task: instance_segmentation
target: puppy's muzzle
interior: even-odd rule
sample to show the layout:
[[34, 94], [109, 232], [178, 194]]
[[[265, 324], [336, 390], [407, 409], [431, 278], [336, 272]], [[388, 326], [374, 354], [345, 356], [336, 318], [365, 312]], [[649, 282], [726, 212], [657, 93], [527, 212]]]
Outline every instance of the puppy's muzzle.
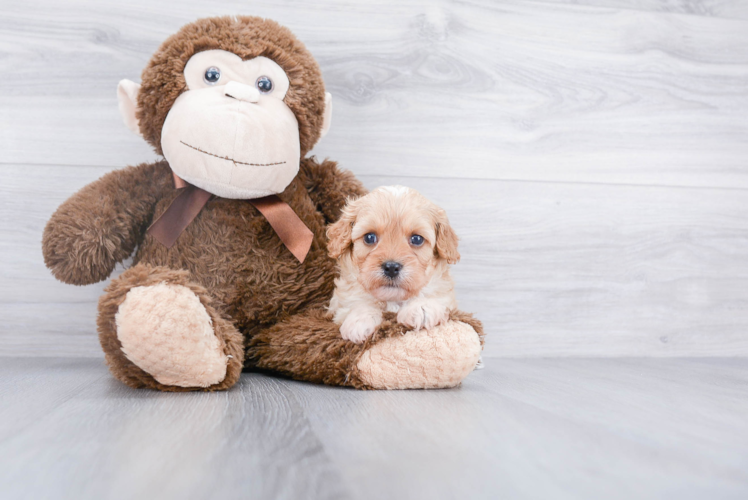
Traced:
[[399, 263], [394, 261], [387, 261], [381, 265], [384, 275], [393, 280], [397, 278], [403, 266]]

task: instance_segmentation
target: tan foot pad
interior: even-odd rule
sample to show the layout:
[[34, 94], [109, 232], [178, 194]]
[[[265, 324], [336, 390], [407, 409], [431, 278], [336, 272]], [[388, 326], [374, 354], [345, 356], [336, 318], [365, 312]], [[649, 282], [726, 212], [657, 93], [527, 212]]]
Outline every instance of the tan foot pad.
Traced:
[[481, 347], [479, 337], [471, 326], [461, 322], [451, 321], [429, 330], [412, 331], [400, 336], [395, 336], [382, 340], [362, 355], [357, 365], [362, 381], [373, 388], [382, 389], [392, 389], [445, 388], [457, 386], [475, 367], [480, 357]]
[[115, 317], [118, 338], [122, 346], [122, 350], [127, 358], [162, 384], [183, 387], [207, 387], [222, 381], [226, 375], [228, 358], [223, 351], [221, 343], [214, 333], [211, 318], [199, 299], [190, 289], [183, 286], [161, 283], [153, 286], [135, 287], [128, 292]]

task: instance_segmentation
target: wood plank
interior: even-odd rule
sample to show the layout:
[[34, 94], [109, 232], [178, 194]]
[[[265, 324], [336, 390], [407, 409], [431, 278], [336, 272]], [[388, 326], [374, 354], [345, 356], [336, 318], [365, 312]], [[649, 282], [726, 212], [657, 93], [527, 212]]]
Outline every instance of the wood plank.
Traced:
[[229, 3], [211, 7], [197, 1], [124, 3], [79, 0], [62, 4], [49, 2], [16, 4], [0, 20], [1, 71], [15, 76], [0, 82], [0, 126], [5, 132], [0, 139], [0, 163], [25, 163], [118, 166], [152, 159], [153, 152], [122, 126], [113, 92], [120, 77], [135, 79], [158, 44], [182, 24], [204, 15], [234, 11], [269, 16], [291, 27], [319, 59], [328, 87], [335, 99], [333, 128], [315, 153], [340, 160], [361, 174], [430, 176], [748, 188], [748, 141], [748, 22], [732, 15], [742, 9], [739, 3], [687, 3], [731, 18], [684, 14], [687, 5], [680, 1], [658, 8], [640, 1], [643, 10], [633, 10], [620, 4], [599, 7], [517, 0], [503, 3], [391, 1], [368, 5], [329, 0], [304, 4], [280, 2]]
[[[748, 20], [748, 3], [732, 0], [669, 0], [664, 2], [659, 0], [574, 0], [573, 4], [618, 9], [642, 10], [663, 13], [671, 13], [701, 16]], [[569, 0], [539, 0], [537, 1], [558, 4], [567, 4]]]
[[[368, 187], [401, 183], [419, 190], [445, 208], [461, 239], [462, 262], [453, 268], [462, 309], [475, 312], [488, 329], [486, 356], [748, 356], [748, 210], [745, 190], [703, 189], [395, 177], [361, 176]], [[108, 170], [102, 167], [4, 166], [0, 180], [0, 233], [7, 236], [0, 245], [0, 303], [7, 321], [0, 331], [0, 353], [19, 355], [54, 355], [60, 352], [90, 355], [97, 353], [94, 323], [95, 304], [105, 284], [77, 288], [56, 282], [44, 266], [40, 249], [41, 233], [48, 217], [67, 196]], [[84, 347], [81, 335], [91, 335]], [[70, 315], [65, 314], [65, 304], [71, 304]]]
[[676, 496], [683, 499], [739, 499], [748, 496], [748, 420], [748, 364], [746, 360], [558, 359], [494, 360], [470, 375], [459, 389], [435, 391], [361, 391], [312, 385], [245, 373], [236, 387], [225, 393], [166, 394], [128, 388], [111, 378], [100, 360], [2, 358], [0, 366], [0, 488], [8, 498], [342, 498], [463, 498], [658, 499]]
[[748, 485], [744, 471], [748, 461], [748, 426], [744, 418], [748, 380], [745, 361], [637, 360], [524, 359], [520, 360], [489, 360], [485, 369], [471, 374], [459, 389], [442, 392], [377, 392], [366, 398], [342, 397], [335, 391], [310, 385], [302, 386], [304, 407], [312, 425], [343, 474], [373, 498], [666, 498], [675, 490], [683, 498], [742, 498]]
[[23, 370], [25, 364], [3, 359], [0, 453], [0, 488], [5, 496], [16, 498], [273, 498], [286, 499], [309, 498], [350, 498], [345, 484], [332, 466], [323, 446], [316, 438], [294, 396], [278, 380], [257, 377], [250, 389], [219, 393], [200, 393], [186, 396], [132, 390], [108, 376], [105, 366], [99, 360], [76, 360], [46, 363], [43, 371]]
[[[3, 324], [0, 328], [0, 356], [25, 357], [79, 357], [103, 359], [104, 355], [99, 342], [96, 328], [97, 308], [97, 301], [102, 292], [103, 284], [88, 287], [87, 293], [93, 297], [84, 302], [0, 302], [0, 315], [3, 319]], [[67, 286], [61, 295], [62, 300], [72, 298], [67, 295], [73, 287]], [[57, 284], [61, 288], [65, 285]]]

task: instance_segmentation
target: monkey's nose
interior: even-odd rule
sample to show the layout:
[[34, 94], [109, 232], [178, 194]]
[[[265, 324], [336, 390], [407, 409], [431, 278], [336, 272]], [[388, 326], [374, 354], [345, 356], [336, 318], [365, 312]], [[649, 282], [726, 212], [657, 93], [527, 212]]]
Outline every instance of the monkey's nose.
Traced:
[[382, 266], [383, 271], [386, 276], [392, 279], [396, 278], [399, 274], [403, 264], [393, 261], [386, 261]]
[[225, 89], [224, 91], [225, 95], [242, 101], [253, 103], [258, 103], [260, 94], [258, 89], [253, 86], [248, 85], [233, 81], [232, 81], [225, 85]]

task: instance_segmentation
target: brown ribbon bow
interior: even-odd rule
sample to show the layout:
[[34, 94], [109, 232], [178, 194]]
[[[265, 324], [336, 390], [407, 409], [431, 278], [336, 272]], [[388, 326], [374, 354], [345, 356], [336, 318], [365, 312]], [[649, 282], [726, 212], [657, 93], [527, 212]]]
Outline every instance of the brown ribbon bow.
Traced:
[[[213, 194], [187, 183], [175, 176], [175, 185], [181, 191], [165, 211], [147, 230], [154, 238], [168, 248], [172, 247], [180, 235], [199, 213]], [[313, 233], [298, 216], [289, 205], [275, 195], [248, 200], [269, 222], [283, 243], [299, 262], [303, 263], [310, 249], [313, 238]]]

